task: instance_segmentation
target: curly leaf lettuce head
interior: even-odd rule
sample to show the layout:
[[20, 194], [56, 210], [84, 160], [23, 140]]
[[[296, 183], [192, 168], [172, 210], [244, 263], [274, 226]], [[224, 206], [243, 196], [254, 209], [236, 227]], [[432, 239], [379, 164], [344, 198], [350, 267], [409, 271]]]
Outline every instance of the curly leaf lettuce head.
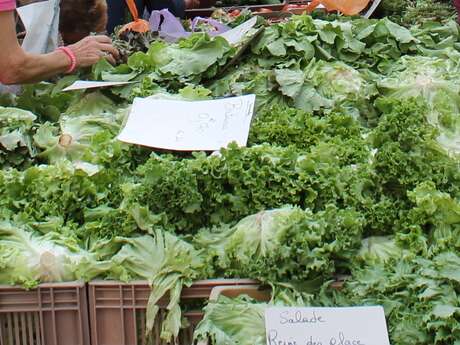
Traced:
[[298, 208], [285, 207], [283, 208], [260, 212], [243, 219], [233, 227], [226, 225], [216, 230], [203, 230], [194, 238], [197, 245], [206, 251], [209, 262], [215, 265], [215, 270], [221, 274], [231, 277], [250, 277], [272, 284], [288, 284], [295, 285], [299, 288], [314, 289], [325, 279], [329, 279], [336, 268], [336, 260], [341, 261], [343, 257], [348, 257], [359, 244], [362, 228], [362, 221], [358, 213], [352, 210], [340, 210], [334, 207], [329, 207], [324, 211], [316, 213]]
[[416, 97], [422, 97], [428, 104], [429, 110], [426, 116], [429, 123], [433, 126], [438, 129], [439, 133], [437, 140], [442, 147], [451, 155], [456, 155], [460, 154], [460, 69], [453, 61], [444, 59], [419, 56], [405, 56], [397, 63], [393, 67], [392, 71], [378, 83], [378, 87], [384, 96], [400, 99], [406, 99]]
[[[68, 161], [63, 161], [53, 165], [39, 165], [31, 167], [21, 172], [13, 169], [0, 171], [0, 211], [10, 212], [16, 216], [20, 216], [35, 222], [44, 222], [51, 217], [64, 218], [64, 224], [85, 224], [84, 210], [106, 204], [117, 203], [121, 191], [117, 188], [119, 181], [119, 171], [112, 169], [104, 169], [95, 174], [93, 170], [85, 164], [78, 165]], [[59, 227], [56, 228], [60, 232]]]
[[9, 222], [3, 221], [0, 225], [0, 283], [7, 284], [20, 284], [26, 287], [32, 287], [41, 282], [59, 282], [76, 280], [80, 279], [89, 280], [94, 278], [102, 272], [108, 266], [98, 263], [94, 255], [78, 247], [73, 239], [58, 239], [62, 236], [52, 232], [42, 236], [26, 230]]
[[31, 162], [31, 161], [36, 154], [36, 148], [34, 147], [32, 138], [34, 123], [36, 116], [31, 112], [15, 108], [0, 107], [0, 167], [20, 167], [26, 165]]
[[146, 328], [148, 336], [152, 330], [159, 309], [157, 302], [169, 291], [169, 303], [167, 307], [168, 313], [162, 327], [161, 338], [169, 341], [177, 337], [181, 324], [181, 310], [179, 305], [182, 286], [190, 286], [194, 280], [200, 277], [203, 266], [203, 261], [200, 254], [193, 246], [173, 235], [158, 229], [153, 232], [153, 236], [149, 235], [132, 238], [118, 238], [114, 240], [122, 246], [119, 252], [112, 258], [113, 270], [109, 274], [111, 278], [120, 279], [126, 281], [133, 279], [144, 279], [148, 281], [152, 288], [147, 307]]
[[460, 250], [460, 201], [447, 193], [442, 192], [436, 189], [435, 185], [431, 182], [423, 182], [417, 186], [414, 190], [408, 192], [408, 198], [417, 206], [411, 209], [417, 219], [422, 219], [425, 224], [426, 231], [430, 230], [429, 237], [431, 241], [430, 251], [434, 253], [454, 249]]
[[61, 118], [59, 129], [49, 124], [45, 124], [38, 129], [34, 139], [35, 143], [45, 151], [40, 153], [40, 157], [45, 157], [49, 163], [53, 164], [61, 160], [67, 159], [71, 161], [77, 161], [82, 160], [92, 162], [97, 162], [97, 154], [92, 146], [95, 137], [101, 135], [101, 132], [108, 132], [113, 138], [119, 129], [119, 125], [115, 119], [104, 115], [86, 115], [75, 117], [65, 116]]

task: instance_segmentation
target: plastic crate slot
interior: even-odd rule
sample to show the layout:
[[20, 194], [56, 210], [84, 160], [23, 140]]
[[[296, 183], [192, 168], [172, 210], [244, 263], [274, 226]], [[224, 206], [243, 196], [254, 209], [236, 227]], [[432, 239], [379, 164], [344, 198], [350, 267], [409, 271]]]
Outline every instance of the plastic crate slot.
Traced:
[[41, 345], [40, 338], [40, 328], [38, 324], [38, 312], [32, 312], [24, 313], [8, 313], [0, 314], [0, 345]]
[[82, 282], [71, 282], [63, 284], [43, 284], [34, 289], [26, 290], [18, 287], [0, 286], [0, 345], [90, 345], [86, 287]]
[[[169, 296], [164, 296], [158, 303], [160, 309], [154, 324], [153, 333], [147, 338], [145, 337], [146, 309], [151, 290], [147, 281], [140, 281], [129, 283], [124, 283], [113, 281], [93, 281], [88, 284], [91, 331], [91, 345], [169, 345], [161, 339], [162, 323], [167, 313], [165, 309], [168, 303]], [[194, 329], [203, 316], [202, 308], [203, 304], [209, 297], [212, 289], [217, 286], [250, 285], [257, 284], [252, 280], [229, 280], [215, 279], [217, 280], [198, 281], [188, 288], [183, 289], [181, 297], [190, 310], [184, 310], [183, 316], [188, 320], [189, 326], [180, 330], [176, 343], [180, 345], [188, 345], [192, 344]]]

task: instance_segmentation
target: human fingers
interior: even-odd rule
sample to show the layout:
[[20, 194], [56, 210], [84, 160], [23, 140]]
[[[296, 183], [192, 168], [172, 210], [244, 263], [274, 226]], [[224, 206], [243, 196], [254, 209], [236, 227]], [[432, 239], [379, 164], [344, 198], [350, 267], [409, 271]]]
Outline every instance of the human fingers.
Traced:
[[111, 44], [112, 42], [112, 41], [108, 36], [102, 35], [96, 35], [94, 36], [90, 36], [90, 38], [94, 39], [96, 42], [106, 44]]
[[109, 54], [104, 57], [108, 60], [110, 64], [114, 65], [116, 64], [116, 60], [113, 55]]
[[117, 49], [110, 44], [100, 44], [98, 47], [101, 51], [110, 53], [110, 54], [116, 58], [117, 58], [119, 57], [119, 53]]

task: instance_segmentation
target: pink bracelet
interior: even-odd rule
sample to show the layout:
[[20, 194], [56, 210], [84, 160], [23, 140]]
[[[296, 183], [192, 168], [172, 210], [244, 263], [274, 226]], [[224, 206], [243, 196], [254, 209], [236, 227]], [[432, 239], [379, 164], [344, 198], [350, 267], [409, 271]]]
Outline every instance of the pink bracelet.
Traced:
[[65, 72], [69, 74], [73, 72], [74, 72], [77, 66], [77, 60], [75, 55], [72, 50], [68, 47], [63, 46], [56, 49], [59, 51], [61, 51], [66, 54], [68, 58], [69, 58], [71, 63], [69, 69]]

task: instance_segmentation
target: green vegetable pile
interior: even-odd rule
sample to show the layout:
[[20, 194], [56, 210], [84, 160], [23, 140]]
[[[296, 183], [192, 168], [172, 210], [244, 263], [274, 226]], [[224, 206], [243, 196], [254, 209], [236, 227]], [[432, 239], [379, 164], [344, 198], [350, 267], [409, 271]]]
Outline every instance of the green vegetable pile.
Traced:
[[[304, 14], [270, 26], [259, 19], [263, 32], [238, 59], [236, 66], [229, 64], [241, 47], [230, 45], [224, 38], [198, 33], [172, 44], [152, 37], [153, 43], [142, 42], [143, 47], [124, 46], [130, 53], [123, 64], [113, 67], [103, 60], [93, 68], [91, 78], [108, 81], [136, 81], [126, 86], [98, 91], [61, 92], [76, 78], [66, 77], [56, 83], [27, 86], [20, 95], [0, 98], [0, 284], [20, 284], [29, 288], [41, 282], [97, 279], [146, 280], [152, 289], [147, 308], [147, 331], [151, 330], [159, 313], [157, 303], [163, 296], [170, 296], [161, 335], [164, 340], [176, 339], [183, 322], [180, 305], [181, 290], [201, 278], [252, 278], [273, 289], [272, 301], [263, 304], [246, 297], [220, 299], [205, 306], [205, 316], [195, 333], [197, 339], [211, 338], [214, 345], [264, 345], [263, 311], [269, 305], [313, 305], [317, 306], [384, 305], [392, 345], [460, 345], [460, 63], [460, 30], [454, 21], [414, 23], [405, 27], [389, 19], [315, 19]], [[232, 144], [216, 152], [177, 153], [137, 147], [116, 140], [135, 97], [199, 100], [248, 94], [255, 93], [257, 105], [246, 148]], [[342, 290], [330, 289], [338, 275], [348, 277]]]
[[455, 17], [455, 10], [453, 6], [452, 1], [448, 0], [383, 0], [378, 10], [379, 13], [388, 17], [402, 25], [409, 26], [419, 23], [422, 23], [427, 21], [444, 22]]

